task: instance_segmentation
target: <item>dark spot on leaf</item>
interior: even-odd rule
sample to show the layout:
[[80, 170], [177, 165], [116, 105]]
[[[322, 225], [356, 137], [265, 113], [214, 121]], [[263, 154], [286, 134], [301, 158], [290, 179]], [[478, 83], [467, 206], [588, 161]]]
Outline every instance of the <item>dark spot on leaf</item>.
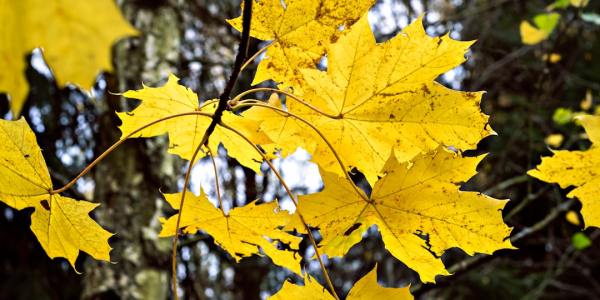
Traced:
[[31, 156], [29, 154], [25, 154], [24, 157], [24, 158], [28, 158]]
[[467, 98], [472, 99], [476, 98], [477, 97], [477, 93], [471, 92], [467, 92], [466, 95]]
[[427, 86], [428, 85], [423, 84], [421, 89], [424, 93], [428, 94], [432, 93], [431, 92]]
[[46, 209], [48, 212], [50, 209], [50, 208], [49, 204], [47, 200], [44, 200], [40, 201], [40, 203], [44, 209]]
[[362, 224], [360, 223], [356, 223], [350, 227], [344, 234], [344, 236], [348, 236], [354, 231], [358, 229]]

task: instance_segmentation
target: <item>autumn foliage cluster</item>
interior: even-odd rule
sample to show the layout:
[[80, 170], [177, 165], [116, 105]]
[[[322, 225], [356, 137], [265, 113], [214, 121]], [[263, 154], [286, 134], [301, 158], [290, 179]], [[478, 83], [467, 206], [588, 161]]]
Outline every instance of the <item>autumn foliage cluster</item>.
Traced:
[[[464, 156], [464, 151], [474, 149], [483, 138], [495, 134], [480, 106], [482, 92], [452, 90], [435, 81], [440, 75], [462, 64], [472, 42], [458, 41], [447, 36], [433, 37], [425, 33], [421, 18], [414, 21], [397, 36], [377, 44], [366, 15], [374, 1], [297, 0], [293, 1], [265, 0], [252, 3], [250, 36], [270, 43], [248, 61], [259, 60], [253, 86], [270, 80], [277, 88], [256, 87], [228, 99], [225, 112], [218, 111], [221, 99], [202, 99], [171, 75], [163, 86], [123, 92], [122, 97], [139, 100], [140, 104], [131, 111], [118, 112], [122, 137], [107, 154], [128, 139], [168, 135], [170, 153], [190, 162], [190, 167], [202, 157], [213, 155], [221, 144], [240, 164], [260, 174], [265, 164], [273, 169], [296, 206], [293, 212], [281, 209], [278, 203], [258, 200], [229, 210], [213, 205], [202, 191], [198, 196], [187, 190], [163, 196], [178, 214], [162, 219], [161, 237], [174, 237], [176, 243], [179, 234], [208, 233], [236, 262], [253, 255], [268, 256], [274, 264], [304, 277], [304, 285], [286, 284], [272, 299], [338, 298], [321, 258], [343, 257], [375, 225], [387, 251], [418, 274], [422, 282], [434, 282], [438, 275], [450, 275], [440, 258], [448, 249], [458, 247], [470, 255], [514, 248], [508, 238], [512, 230], [501, 218], [506, 199], [495, 199], [479, 192], [462, 190], [460, 186], [474, 176], [482, 156]], [[65, 257], [73, 266], [81, 250], [99, 260], [109, 261], [111, 235], [88, 215], [98, 204], [61, 196], [80, 176], [64, 187], [53, 187], [50, 174], [33, 132], [23, 118], [14, 121], [0, 120], [0, 200], [15, 209], [32, 208], [31, 229], [50, 258]], [[1, 39], [14, 39], [16, 25], [49, 31], [9, 46], [2, 40], [0, 54], [19, 57], [39, 46], [61, 85], [70, 82], [89, 89], [97, 70], [110, 70], [110, 46], [116, 39], [137, 34], [122, 18], [111, 0], [88, 2], [56, 1], [54, 9], [30, 10], [25, 18], [16, 20], [13, 13], [26, 1], [10, 3], [3, 19], [11, 21], [0, 29]], [[600, 226], [600, 177], [596, 166], [600, 163], [600, 117], [579, 116], [593, 146], [587, 151], [557, 151], [528, 174], [542, 180], [577, 187], [567, 196], [578, 198], [583, 204], [582, 213], [587, 226]], [[298, 147], [308, 151], [319, 168], [325, 189], [315, 194], [294, 195], [270, 161], [293, 153]], [[0, 90], [10, 94], [13, 116], [18, 117], [27, 88], [23, 67], [17, 59], [0, 73]], [[381, 288], [375, 269], [354, 285], [347, 299], [412, 298], [408, 288]], [[54, 44], [52, 36], [71, 29], [76, 39], [78, 23], [98, 29], [103, 35], [94, 45], [65, 41], [66, 45]], [[320, 261], [324, 281], [320, 283], [305, 272], [299, 251], [302, 240], [312, 243], [315, 255], [307, 258]], [[63, 25], [39, 26], [49, 12], [78, 16]], [[349, 174], [361, 173], [373, 189], [366, 193]], [[243, 16], [227, 21], [237, 30], [244, 31]], [[270, 93], [269, 99], [255, 99], [252, 95]], [[78, 60], [86, 60], [86, 68], [78, 67]], [[101, 163], [103, 155], [89, 167]], [[93, 13], [102, 7], [103, 15]], [[99, 29], [111, 24], [109, 31]], [[214, 130], [206, 130], [216, 121]], [[74, 43], [82, 49], [71, 49]]]

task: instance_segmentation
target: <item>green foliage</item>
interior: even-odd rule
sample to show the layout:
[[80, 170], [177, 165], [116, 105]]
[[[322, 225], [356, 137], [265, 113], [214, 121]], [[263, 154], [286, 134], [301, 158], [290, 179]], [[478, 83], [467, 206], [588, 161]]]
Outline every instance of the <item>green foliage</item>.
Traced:
[[578, 250], [583, 250], [590, 247], [592, 245], [592, 241], [591, 240], [586, 234], [582, 232], [578, 232], [572, 236], [571, 242], [573, 246], [574, 247]]

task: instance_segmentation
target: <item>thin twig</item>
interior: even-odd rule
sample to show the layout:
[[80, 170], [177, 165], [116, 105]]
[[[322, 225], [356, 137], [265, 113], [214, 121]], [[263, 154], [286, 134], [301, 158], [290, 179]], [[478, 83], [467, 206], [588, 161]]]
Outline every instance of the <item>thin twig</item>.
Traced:
[[508, 221], [512, 220], [514, 216], [515, 216], [532, 202], [538, 198], [549, 189], [548, 186], [545, 186], [536, 193], [534, 194], [529, 194], [511, 210], [505, 215], [505, 220]]
[[483, 193], [487, 195], [490, 195], [500, 190], [504, 190], [509, 187], [514, 185], [517, 184], [525, 182], [529, 180], [529, 176], [525, 174], [523, 175], [513, 177], [501, 182], [490, 188], [484, 191]]

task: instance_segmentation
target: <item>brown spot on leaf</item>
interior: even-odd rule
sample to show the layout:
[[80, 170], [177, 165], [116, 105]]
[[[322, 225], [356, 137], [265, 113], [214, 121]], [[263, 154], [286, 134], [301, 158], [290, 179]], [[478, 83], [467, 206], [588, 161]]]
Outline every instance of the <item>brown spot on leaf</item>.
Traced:
[[467, 98], [471, 100], [476, 98], [477, 97], [477, 93], [472, 92], [468, 92], [465, 94]]
[[48, 211], [50, 210], [50, 206], [47, 200], [43, 200], [41, 201], [40, 202], [41, 206]]
[[353, 232], [359, 228], [362, 224], [360, 223], [356, 223], [352, 225], [349, 229], [345, 231], [344, 236], [348, 236]]
[[426, 94], [431, 94], [431, 92], [427, 86], [426, 84], [423, 84], [421, 88], [422, 91]]

